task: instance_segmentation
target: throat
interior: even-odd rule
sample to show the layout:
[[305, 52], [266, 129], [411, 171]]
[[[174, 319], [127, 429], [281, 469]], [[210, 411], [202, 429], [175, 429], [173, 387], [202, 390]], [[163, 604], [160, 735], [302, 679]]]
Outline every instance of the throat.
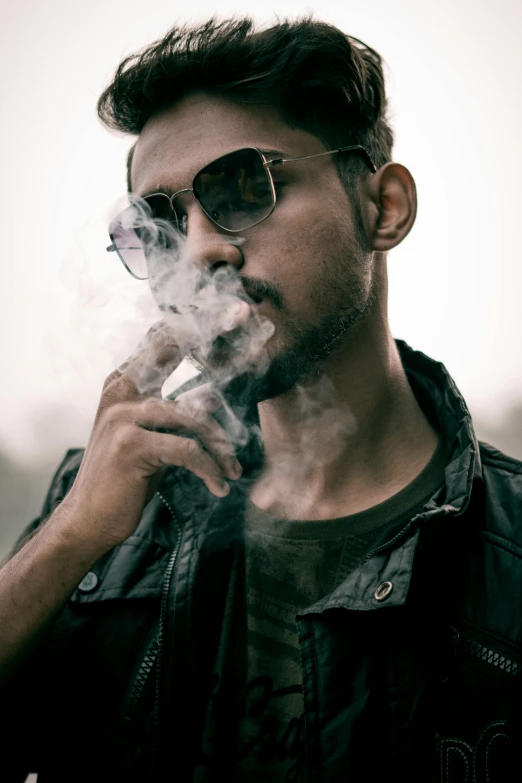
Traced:
[[265, 460], [262, 470], [249, 494], [251, 502], [262, 511], [282, 519], [309, 520], [333, 519], [358, 513], [384, 502], [407, 487], [427, 466], [436, 450], [440, 437], [413, 394], [394, 343], [388, 354], [384, 348], [382, 354], [363, 356], [352, 375], [359, 380], [323, 374], [307, 386], [296, 388], [292, 393], [277, 399], [270, 405], [258, 405]]
[[417, 442], [398, 443], [396, 450], [366, 456], [359, 461], [351, 459], [347, 464], [337, 463], [326, 465], [319, 471], [303, 473], [302, 464], [285, 461], [279, 465], [265, 468], [250, 489], [248, 498], [258, 509], [278, 519], [295, 520], [328, 520], [349, 516], [366, 510], [386, 501], [409, 486], [429, 464], [438, 449], [439, 435], [430, 427], [426, 427], [422, 439]]
[[288, 488], [278, 488], [271, 478], [262, 479], [252, 487], [249, 497], [251, 502], [261, 511], [278, 519], [306, 521], [332, 519], [347, 516], [361, 510], [359, 497], [359, 504], [354, 504], [353, 499], [347, 498], [343, 500], [329, 498], [320, 500], [313, 500], [304, 493]]

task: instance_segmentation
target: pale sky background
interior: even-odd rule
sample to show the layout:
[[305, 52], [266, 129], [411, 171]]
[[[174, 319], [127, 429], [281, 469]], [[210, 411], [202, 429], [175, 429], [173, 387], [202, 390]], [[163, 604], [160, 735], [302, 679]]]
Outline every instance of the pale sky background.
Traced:
[[[125, 358], [156, 316], [146, 285], [131, 280], [113, 254], [106, 254], [108, 220], [114, 215], [125, 191], [124, 157], [133, 139], [106, 132], [97, 119], [95, 109], [98, 96], [123, 56], [163, 35], [175, 22], [203, 19], [217, 8], [207, 0], [192, 0], [189, 6], [162, 0], [45, 0], [21, 0], [3, 5], [0, 44], [2, 186], [0, 193], [2, 240], [0, 291], [0, 345], [2, 364], [0, 439], [27, 458], [55, 437], [74, 446], [84, 445], [105, 375]], [[494, 423], [510, 404], [522, 400], [522, 361], [519, 348], [522, 331], [522, 242], [518, 234], [520, 208], [522, 105], [520, 97], [522, 5], [518, 0], [405, 0], [323, 1], [316, 6], [281, 0], [274, 4], [237, 2], [221, 2], [218, 15], [251, 13], [261, 21], [274, 21], [274, 13], [293, 17], [309, 10], [377, 49], [387, 62], [387, 82], [396, 142], [394, 159], [406, 165], [416, 178], [419, 200], [418, 222], [404, 244], [389, 254], [391, 326], [394, 334], [447, 365], [473, 412]]]

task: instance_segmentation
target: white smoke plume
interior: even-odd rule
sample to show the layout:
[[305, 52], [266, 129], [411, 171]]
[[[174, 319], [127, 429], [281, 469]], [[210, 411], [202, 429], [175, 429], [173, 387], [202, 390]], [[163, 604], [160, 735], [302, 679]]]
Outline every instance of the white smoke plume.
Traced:
[[[258, 378], [266, 373], [270, 361], [264, 346], [275, 331], [274, 324], [257, 310], [255, 303], [244, 290], [240, 275], [232, 266], [225, 264], [213, 271], [208, 265], [190, 257], [188, 241], [170, 222], [153, 218], [147, 210], [137, 208], [132, 216], [131, 228], [138, 229], [146, 248], [149, 272], [149, 281], [134, 281], [114, 253], [103, 255], [104, 274], [96, 273], [88, 260], [90, 251], [79, 254], [67, 274], [69, 287], [75, 289], [75, 300], [72, 310], [75, 339], [80, 332], [79, 322], [85, 319], [86, 310], [91, 312], [89, 327], [83, 337], [81, 346], [72, 346], [71, 357], [82, 377], [87, 379], [91, 365], [104, 353], [106, 374], [129, 357], [149, 327], [160, 317], [172, 326], [182, 353], [193, 366], [201, 368], [216, 346], [216, 341], [223, 340], [230, 346], [220, 370], [219, 381], [225, 382], [248, 371]], [[350, 410], [339, 405], [333, 384], [324, 374], [312, 381], [305, 381], [296, 387], [294, 416], [299, 420], [299, 439], [278, 454], [270, 472], [279, 478], [272, 487], [274, 497], [292, 493], [292, 487], [301, 486], [319, 463], [327, 465], [339, 456], [347, 439], [356, 429], [356, 422]], [[243, 446], [252, 434], [224, 400], [222, 419], [234, 446]], [[141, 378], [140, 391], [145, 395], [149, 384], [154, 385], [154, 369]], [[241, 246], [245, 240], [237, 235], [223, 233], [219, 239]], [[97, 330], [92, 332], [92, 308], [97, 310]], [[241, 326], [234, 328], [235, 311], [240, 313]]]
[[295, 421], [299, 422], [302, 426], [296, 428], [297, 439], [283, 447], [271, 461], [269, 474], [271, 479], [262, 483], [263, 506], [271, 509], [274, 514], [286, 515], [285, 500], [291, 504], [292, 516], [297, 519], [302, 518], [300, 508], [307, 518], [311, 518], [310, 511], [314, 488], [309, 482], [317, 473], [318, 466], [326, 468], [338, 459], [346, 445], [347, 439], [357, 431], [357, 421], [349, 406], [340, 403], [332, 381], [324, 374], [310, 382], [298, 385], [295, 390], [295, 407], [292, 414]]
[[[268, 367], [268, 355], [263, 349], [275, 329], [274, 324], [256, 310], [255, 303], [244, 289], [238, 272], [230, 265], [223, 265], [214, 271], [206, 264], [192, 257], [185, 236], [169, 221], [153, 217], [147, 208], [135, 203], [135, 209], [127, 213], [129, 224], [123, 227], [138, 232], [147, 260], [150, 290], [165, 322], [170, 326], [183, 356], [193, 363], [205, 367], [206, 361], [215, 349], [218, 341], [229, 346], [225, 360], [220, 368], [219, 381], [224, 384], [246, 371], [257, 377], [263, 376]], [[223, 399], [228, 432], [235, 445], [244, 445], [248, 437], [248, 432]], [[150, 386], [155, 386], [154, 371], [152, 367], [139, 378], [139, 393], [146, 395]], [[240, 245], [245, 241], [241, 236], [222, 233], [220, 241]]]

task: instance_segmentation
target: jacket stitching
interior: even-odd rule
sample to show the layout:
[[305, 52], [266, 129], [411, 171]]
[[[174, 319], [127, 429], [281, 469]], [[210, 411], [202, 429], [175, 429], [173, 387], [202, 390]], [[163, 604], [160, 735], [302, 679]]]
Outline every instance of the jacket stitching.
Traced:
[[[506, 728], [506, 721], [495, 721], [495, 722], [488, 724], [482, 731], [475, 745], [473, 752], [473, 759], [474, 781], [476, 783], [477, 753], [485, 733], [495, 727], [499, 727]], [[488, 757], [489, 748], [491, 741], [502, 735], [508, 738], [508, 736], [502, 732], [498, 732], [492, 736], [486, 747], [486, 752], [485, 756], [486, 760], [486, 773], [487, 783], [489, 783]]]
[[[503, 454], [501, 459], [497, 458], [489, 451], [483, 451], [481, 447], [480, 451], [483, 464], [495, 471], [518, 475], [522, 473], [522, 463], [518, 460]], [[489, 445], [481, 441], [479, 443], [480, 447]]]
[[468, 761], [464, 752], [463, 748], [472, 753], [472, 748], [468, 743], [461, 739], [456, 737], [442, 737], [438, 734], [439, 748], [440, 768], [441, 772], [444, 776], [444, 783], [450, 783], [450, 775], [451, 771], [449, 767], [449, 755], [451, 751], [459, 752], [466, 761], [466, 770], [467, 768], [466, 781], [467, 779], [469, 770]]
[[508, 735], [504, 733], [500, 732], [492, 736], [487, 745], [486, 750], [485, 758], [486, 770], [486, 775], [487, 783], [491, 783], [490, 782], [489, 758], [490, 747], [492, 743], [501, 737], [505, 739], [509, 739]]
[[[404, 558], [406, 559], [405, 568], [409, 573], [409, 577], [411, 577], [411, 571], [416, 548], [416, 544], [418, 540], [418, 531], [411, 537], [409, 547], [403, 547], [402, 552], [401, 559], [399, 565], [398, 570], [402, 568], [402, 561]], [[409, 585], [410, 579], [408, 579], [408, 587]]]
[[515, 543], [492, 532], [487, 530], [479, 530], [480, 535], [487, 539], [491, 545], [501, 549], [522, 560], [522, 548]]
[[468, 779], [469, 773], [469, 763], [467, 758], [463, 751], [461, 747], [449, 747], [446, 756], [446, 779], [447, 783], [451, 783], [452, 776], [451, 771], [449, 767], [450, 753], [459, 754], [464, 760], [466, 768], [466, 774], [465, 781], [469, 780]]
[[[385, 604], [377, 604], [373, 600], [365, 599], [351, 599], [347, 596], [333, 601], [329, 600], [326, 609], [342, 608], [357, 609], [368, 609], [372, 610], [393, 606], [402, 605], [397, 603], [397, 596], [394, 601], [393, 599]], [[414, 540], [418, 533], [410, 537], [408, 546], [403, 546], [399, 562], [395, 569], [395, 573], [399, 571], [403, 568], [403, 561], [406, 557], [405, 570], [409, 570], [411, 575], [411, 569], [415, 554], [416, 549]], [[348, 598], [349, 607], [345, 606]], [[408, 586], [410, 580], [408, 578]]]

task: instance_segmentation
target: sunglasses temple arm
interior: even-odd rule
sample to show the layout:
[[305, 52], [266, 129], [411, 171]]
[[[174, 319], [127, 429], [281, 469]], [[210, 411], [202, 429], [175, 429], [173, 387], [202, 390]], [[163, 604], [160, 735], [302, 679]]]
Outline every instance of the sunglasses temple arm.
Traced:
[[371, 169], [374, 173], [377, 171], [376, 167], [368, 153], [361, 145], [354, 145], [352, 146], [344, 147], [337, 149], [311, 155], [292, 158], [283, 158], [267, 161], [267, 164], [272, 165], [282, 165], [287, 162], [291, 162], [313, 158], [333, 154], [344, 151], [357, 151], [363, 154]]

